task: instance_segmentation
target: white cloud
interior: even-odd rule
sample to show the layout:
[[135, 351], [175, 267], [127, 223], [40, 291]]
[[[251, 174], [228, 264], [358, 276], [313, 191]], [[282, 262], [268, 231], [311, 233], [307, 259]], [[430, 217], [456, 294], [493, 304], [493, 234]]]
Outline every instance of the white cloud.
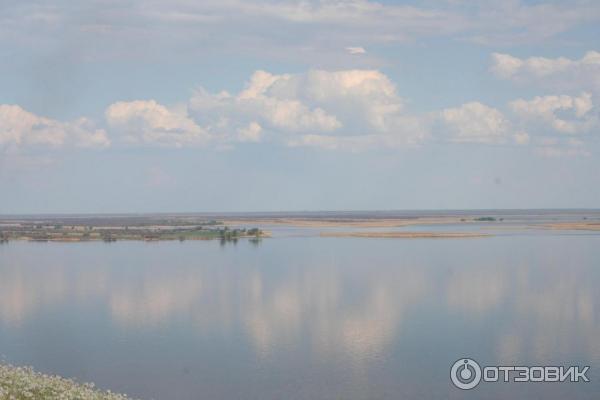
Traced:
[[54, 148], [59, 148], [64, 146], [85, 147], [96, 147], [101, 148], [110, 146], [110, 142], [104, 130], [95, 128], [90, 120], [83, 118], [69, 122], [63, 122], [39, 116], [25, 110], [17, 105], [0, 105], [0, 148], [18, 148], [28, 146], [44, 146]]
[[288, 74], [282, 75], [275, 75], [265, 71], [260, 70], [255, 72], [251, 77], [246, 89], [239, 94], [239, 99], [254, 99], [264, 95], [271, 86], [278, 81], [286, 80], [292, 77]]
[[572, 71], [577, 68], [596, 67], [600, 66], [600, 53], [595, 51], [589, 51], [579, 60], [573, 60], [563, 57], [554, 58], [532, 57], [525, 59], [520, 59], [507, 54], [493, 53], [492, 56], [493, 62], [492, 71], [502, 78], [510, 78], [519, 75], [542, 77], [567, 71]]
[[395, 127], [395, 120], [403, 110], [403, 100], [398, 96], [394, 83], [384, 74], [375, 70], [361, 70], [331, 71], [314, 70], [298, 78], [295, 83], [298, 90], [298, 95], [316, 103], [328, 109], [337, 109], [337, 114], [344, 115], [346, 120], [353, 119], [353, 124], [358, 130], [373, 129], [386, 133]]
[[[440, 115], [443, 125], [442, 129], [446, 131], [449, 136], [449, 140], [454, 142], [469, 143], [498, 144], [505, 143], [509, 138], [511, 131], [511, 124], [500, 111], [494, 108], [490, 107], [478, 102], [470, 102], [456, 108], [452, 108], [444, 109]], [[519, 136], [515, 137], [515, 141], [520, 144], [526, 142], [525, 137], [522, 133], [518, 133]]]
[[581, 59], [575, 60], [563, 57], [554, 58], [534, 57], [522, 59], [506, 54], [493, 53], [491, 70], [497, 77], [523, 83], [534, 83], [564, 90], [592, 90], [600, 92], [600, 52], [594, 51], [588, 51]]
[[238, 103], [243, 109], [260, 115], [264, 120], [275, 128], [298, 132], [305, 131], [316, 131], [323, 132], [332, 131], [341, 127], [340, 121], [333, 115], [309, 102], [303, 102], [298, 93], [299, 88], [298, 76], [292, 75], [274, 75], [264, 71], [257, 71], [253, 75], [246, 89], [237, 96]]
[[113, 104], [106, 112], [108, 125], [125, 135], [129, 142], [142, 143], [156, 143], [181, 147], [211, 142], [229, 148], [236, 142], [260, 142], [269, 140], [289, 146], [306, 146], [337, 150], [359, 151], [374, 148], [394, 148], [419, 145], [429, 140], [444, 140], [457, 143], [475, 143], [489, 145], [508, 144], [540, 146], [538, 137], [548, 137], [550, 132], [573, 133], [586, 131], [597, 123], [591, 94], [584, 93], [577, 97], [563, 95], [539, 97], [529, 100], [518, 99], [509, 103], [509, 116], [498, 109], [475, 101], [426, 115], [411, 114], [405, 110], [404, 101], [397, 93], [394, 83], [384, 74], [376, 70], [351, 70], [335, 71], [314, 70], [299, 74], [273, 74], [259, 70], [252, 75], [244, 89], [235, 94], [223, 91], [213, 95], [200, 87], [189, 101], [189, 108], [168, 108], [153, 101], [122, 102]]
[[248, 113], [262, 117], [263, 120], [270, 124], [275, 128], [295, 132], [307, 131], [311, 130], [318, 131], [332, 131], [342, 126], [335, 116], [328, 113], [321, 108], [310, 108], [298, 100], [280, 99], [272, 97], [262, 96], [254, 99], [245, 99], [241, 101], [242, 105]]
[[[523, 84], [533, 84], [548, 90], [559, 91], [567, 94], [538, 96], [531, 99], [519, 99], [509, 102], [508, 107], [512, 113], [515, 123], [537, 136], [546, 138], [558, 134], [574, 135], [589, 132], [600, 127], [598, 109], [593, 100], [600, 95], [600, 53], [596, 51], [588, 51], [581, 59], [573, 59], [562, 57], [553, 58], [535, 57], [521, 59], [507, 54], [493, 53], [491, 70], [497, 77]], [[565, 142], [560, 142], [554, 145], [540, 145], [535, 141], [536, 153], [544, 156], [585, 155], [589, 154], [584, 143], [574, 146]]]
[[189, 117], [185, 109], [168, 108], [152, 100], [140, 100], [128, 102], [118, 102], [109, 106], [105, 113], [106, 119], [109, 126], [123, 135], [126, 142], [140, 144], [149, 144], [179, 147], [190, 145], [202, 145], [207, 143], [209, 139], [209, 134]]
[[[290, 145], [321, 145], [328, 148], [347, 146], [340, 143], [352, 143], [355, 148], [357, 143], [385, 145], [417, 144], [426, 139], [427, 132], [419, 118], [405, 113], [402, 99], [398, 96], [395, 86], [387, 76], [377, 70], [349, 70], [335, 71], [313, 70], [303, 74], [285, 74], [277, 75], [262, 71], [255, 72], [244, 90], [235, 95], [224, 92], [212, 94], [200, 88], [189, 102], [192, 115], [213, 133], [228, 137], [231, 130], [243, 132], [249, 124], [254, 123]], [[382, 135], [374, 141], [370, 136]], [[345, 141], [342, 137], [355, 137]]]
[[362, 47], [346, 47], [346, 51], [350, 54], [355, 55], [366, 54], [366, 50]]
[[551, 96], [537, 97], [531, 100], [518, 99], [507, 104], [510, 112], [506, 113], [478, 102], [466, 103], [459, 107], [442, 110], [439, 114], [437, 129], [440, 138], [445, 135], [448, 141], [459, 143], [475, 143], [491, 145], [500, 144], [531, 145], [537, 154], [545, 156], [559, 156], [590, 155], [584, 141], [566, 137], [559, 134], [574, 134], [588, 131], [598, 125], [598, 116], [593, 113], [592, 96], [588, 93], [583, 93], [578, 97], [564, 96]]
[[[556, 153], [567, 148], [569, 153], [584, 154], [584, 142], [576, 146], [563, 141], [548, 143], [541, 140], [552, 139], [552, 133], [574, 134], [588, 131], [599, 124], [591, 94], [536, 97], [530, 100], [518, 99], [508, 104], [509, 114], [479, 102], [472, 102], [428, 114], [419, 115], [408, 112], [392, 81], [378, 70], [348, 70], [336, 71], [314, 70], [300, 74], [273, 74], [263, 71], [256, 71], [242, 90], [234, 95], [224, 91], [212, 94], [201, 88], [194, 93], [187, 106], [168, 107], [153, 100], [142, 100], [114, 103], [105, 110], [106, 123], [117, 142], [132, 145], [157, 145], [177, 147], [191, 147], [211, 144], [222, 149], [230, 148], [237, 142], [259, 142], [270, 141], [288, 146], [305, 146], [336, 150], [358, 151], [377, 148], [396, 148], [421, 145], [429, 140], [495, 145], [502, 144], [531, 145], [540, 152]], [[91, 121], [84, 118], [65, 123], [34, 115], [17, 106], [0, 106], [0, 120], [4, 122], [0, 131], [0, 146], [40, 145], [58, 147], [68, 144], [81, 147], [102, 147], [111, 144], [105, 131], [94, 127]]]
[[[334, 115], [329, 114], [321, 108], [309, 105], [292, 96], [280, 96], [272, 94], [272, 89], [274, 85], [282, 86], [286, 80], [290, 79], [292, 75], [275, 75], [262, 71], [257, 71], [252, 76], [245, 90], [241, 91], [237, 96], [233, 96], [226, 92], [222, 92], [214, 95], [201, 88], [194, 95], [190, 101], [190, 108], [196, 118], [208, 124], [215, 125], [216, 120], [224, 120], [228, 122], [220, 128], [230, 128], [229, 121], [236, 125], [244, 125], [254, 121], [275, 130], [286, 132], [299, 132], [308, 131], [327, 132], [339, 128], [341, 124]], [[240, 126], [234, 128], [240, 130]]]
[[260, 142], [262, 135], [262, 128], [259, 124], [255, 122], [251, 122], [248, 126], [238, 129], [238, 134], [237, 139], [241, 142]]
[[490, 68], [493, 73], [497, 76], [506, 79], [510, 78], [518, 72], [523, 65], [523, 61], [521, 59], [511, 56], [507, 54], [493, 53], [492, 56], [492, 65]]
[[578, 97], [567, 96], [569, 95], [535, 97], [531, 100], [518, 99], [509, 103], [510, 109], [519, 117], [523, 119], [525, 123], [541, 125], [537, 127], [545, 130], [549, 128], [559, 133], [574, 134], [585, 132], [598, 125], [598, 118], [594, 113], [590, 112], [593, 108], [592, 97], [591, 93], [583, 93]]
[[[253, 52], [263, 55], [292, 57], [303, 61], [308, 56], [340, 65], [339, 54], [332, 58], [334, 51], [356, 42], [365, 47], [373, 43], [387, 44], [436, 37], [475, 41], [483, 43], [519, 43], [545, 40], [582, 25], [600, 21], [600, 5], [596, 1], [546, 2], [537, 4], [516, 0], [499, 2], [485, 1], [472, 2], [437, 0], [411, 5], [363, 0], [324, 1], [320, 0], [283, 0], [279, 1], [249, 0], [205, 1], [185, 0], [158, 1], [154, 0], [133, 0], [125, 2], [81, 2], [74, 8], [64, 1], [51, 3], [4, 0], [0, 20], [0, 40], [39, 51], [58, 45], [76, 58], [128, 58], [134, 53], [139, 57], [163, 57], [170, 52], [209, 50], [239, 52], [252, 48]], [[294, 40], [284, 40], [290, 33]], [[83, 46], [92, 41], [96, 46]]]

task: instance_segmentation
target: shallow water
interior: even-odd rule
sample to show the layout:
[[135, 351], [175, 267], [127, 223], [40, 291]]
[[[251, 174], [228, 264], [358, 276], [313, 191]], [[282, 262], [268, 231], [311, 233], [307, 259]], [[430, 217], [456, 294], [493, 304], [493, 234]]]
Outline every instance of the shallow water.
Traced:
[[[247, 241], [222, 246], [217, 242], [26, 243], [14, 242], [0, 246], [0, 355], [8, 363], [33, 366], [39, 370], [95, 383], [100, 387], [147, 399], [313, 399], [536, 398], [599, 398], [600, 384], [600, 234], [537, 234], [529, 232], [476, 239], [374, 239], [277, 236], [255, 245]], [[486, 365], [590, 365], [590, 383], [483, 383], [470, 392], [460, 391], [451, 385], [448, 373], [453, 362], [467, 355]]]

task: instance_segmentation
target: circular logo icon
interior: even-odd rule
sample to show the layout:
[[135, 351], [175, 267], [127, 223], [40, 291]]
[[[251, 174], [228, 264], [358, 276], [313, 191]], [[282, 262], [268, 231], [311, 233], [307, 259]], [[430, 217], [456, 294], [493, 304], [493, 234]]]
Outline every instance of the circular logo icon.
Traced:
[[482, 375], [481, 368], [477, 362], [468, 358], [463, 358], [456, 361], [451, 368], [450, 375], [452, 383], [460, 389], [467, 390], [475, 388], [480, 382]]

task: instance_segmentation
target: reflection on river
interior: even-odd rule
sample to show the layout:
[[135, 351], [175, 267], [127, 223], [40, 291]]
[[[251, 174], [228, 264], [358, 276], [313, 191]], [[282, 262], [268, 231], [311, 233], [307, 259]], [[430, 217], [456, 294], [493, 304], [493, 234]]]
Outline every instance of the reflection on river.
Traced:
[[259, 247], [242, 240], [235, 246], [219, 246], [218, 242], [41, 244], [15, 242], [0, 247], [0, 356], [10, 363], [31, 365], [43, 371], [69, 376], [144, 398], [174, 399], [221, 398], [277, 399], [460, 398], [466, 394], [450, 386], [449, 367], [459, 357], [470, 356], [488, 365], [579, 364], [591, 365], [589, 384], [488, 384], [479, 386], [474, 396], [492, 398], [535, 396], [597, 398], [600, 384], [600, 235], [562, 236], [558, 234], [447, 240], [391, 240], [339, 238], [279, 238], [264, 241]]

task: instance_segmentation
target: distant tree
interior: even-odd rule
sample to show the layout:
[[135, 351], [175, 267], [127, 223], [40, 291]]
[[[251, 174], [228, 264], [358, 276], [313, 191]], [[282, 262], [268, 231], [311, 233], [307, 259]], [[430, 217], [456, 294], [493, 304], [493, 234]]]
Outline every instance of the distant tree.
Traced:
[[248, 235], [257, 236], [257, 237], [260, 236], [261, 231], [257, 228], [252, 228], [247, 231], [247, 233]]
[[116, 242], [117, 240], [112, 234], [108, 233], [109, 234], [104, 234], [102, 235], [102, 239], [103, 241], [108, 243], [112, 242]]
[[477, 217], [479, 218], [475, 218], [475, 221], [489, 222], [496, 221], [496, 218], [492, 217]]

